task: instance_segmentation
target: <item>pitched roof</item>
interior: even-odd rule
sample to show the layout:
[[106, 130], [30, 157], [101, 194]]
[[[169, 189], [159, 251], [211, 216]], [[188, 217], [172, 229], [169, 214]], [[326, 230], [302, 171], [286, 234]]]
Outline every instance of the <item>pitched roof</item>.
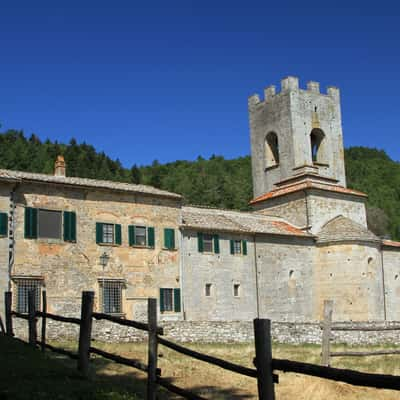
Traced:
[[393, 247], [395, 247], [400, 249], [400, 242], [396, 241], [388, 240], [383, 240], [382, 243], [384, 246]]
[[172, 198], [177, 199], [181, 199], [182, 195], [158, 189], [151, 186], [101, 180], [90, 179], [86, 178], [70, 177], [57, 176], [44, 174], [26, 172], [0, 169], [0, 180], [5, 181], [26, 181], [73, 186], [89, 188], [96, 188], [119, 191], [139, 193]]
[[184, 228], [192, 228], [204, 230], [212, 230], [236, 232], [272, 234], [297, 236], [310, 237], [314, 236], [290, 224], [284, 220], [278, 217], [269, 216], [252, 212], [245, 212], [217, 209], [188, 206], [182, 207], [182, 222], [181, 226]]
[[288, 194], [306, 189], [316, 189], [333, 192], [346, 194], [363, 197], [367, 197], [366, 194], [359, 191], [342, 187], [342, 186], [326, 184], [324, 183], [308, 180], [303, 182], [302, 182], [284, 186], [285, 187], [278, 188], [264, 194], [252, 200], [251, 200], [249, 204], [255, 204], [269, 199], [274, 198]]
[[350, 219], [343, 216], [344, 215], [339, 215], [329, 221], [325, 224], [317, 235], [317, 243], [337, 241], [339, 242], [346, 241], [352, 241], [356, 240], [367, 241], [379, 242], [381, 241], [377, 236], [362, 225]]

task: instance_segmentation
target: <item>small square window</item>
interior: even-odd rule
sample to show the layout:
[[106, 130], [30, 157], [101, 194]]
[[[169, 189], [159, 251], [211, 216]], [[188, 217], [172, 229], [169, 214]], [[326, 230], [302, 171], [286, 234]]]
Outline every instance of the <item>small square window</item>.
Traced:
[[38, 238], [55, 239], [61, 239], [62, 215], [61, 211], [39, 209], [38, 216]]
[[240, 284], [234, 284], [233, 287], [233, 291], [234, 297], [239, 297], [240, 295]]
[[102, 224], [102, 243], [106, 243], [113, 244], [114, 242], [114, 225], [112, 224]]
[[203, 239], [203, 248], [204, 252], [213, 252], [213, 236], [209, 234], [204, 234]]
[[206, 297], [210, 297], [211, 296], [211, 292], [212, 284], [208, 283], [205, 286], [205, 295]]
[[140, 226], [136, 226], [135, 229], [135, 244], [139, 246], [146, 246], [147, 243], [146, 238], [146, 227]]

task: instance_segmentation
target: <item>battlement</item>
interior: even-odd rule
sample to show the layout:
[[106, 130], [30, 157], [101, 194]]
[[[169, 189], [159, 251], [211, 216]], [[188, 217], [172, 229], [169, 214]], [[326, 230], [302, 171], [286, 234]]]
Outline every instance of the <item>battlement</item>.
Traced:
[[[299, 80], [297, 77], [289, 76], [281, 80], [281, 91], [279, 92], [276, 91], [276, 86], [272, 85], [269, 86], [264, 89], [264, 102], [271, 100], [276, 96], [282, 93], [285, 93], [297, 91], [306, 91], [318, 94], [325, 95], [339, 101], [340, 93], [339, 89], [332, 86], [328, 86], [327, 89], [326, 94], [320, 92], [320, 82], [311, 81], [307, 82], [306, 89], [301, 89], [299, 85]], [[258, 94], [254, 94], [248, 98], [248, 103], [250, 109], [263, 102]]]

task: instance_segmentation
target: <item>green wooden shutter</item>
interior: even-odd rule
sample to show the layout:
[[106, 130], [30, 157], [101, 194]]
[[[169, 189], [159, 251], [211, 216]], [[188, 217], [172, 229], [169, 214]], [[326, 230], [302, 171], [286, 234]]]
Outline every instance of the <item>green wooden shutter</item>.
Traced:
[[170, 228], [165, 228], [164, 231], [164, 247], [168, 249], [175, 249], [175, 230]]
[[131, 225], [128, 227], [129, 245], [130, 246], [134, 246], [135, 244], [135, 226]]
[[97, 244], [102, 243], [103, 239], [103, 224], [101, 223], [96, 222], [96, 242]]
[[63, 237], [64, 241], [70, 241], [70, 222], [71, 224], [70, 218], [70, 214], [68, 211], [64, 211], [63, 216]]
[[244, 240], [242, 242], [242, 247], [243, 255], [247, 255], [247, 242], [248, 241]]
[[197, 234], [198, 240], [198, 251], [202, 253], [204, 251], [203, 234], [202, 232], [198, 232]]
[[231, 239], [230, 242], [230, 254], [232, 254], [233, 256], [234, 252], [234, 240]]
[[122, 244], [122, 238], [121, 225], [119, 224], [115, 224], [115, 244], [120, 245]]
[[37, 209], [28, 207], [26, 207], [25, 210], [25, 238], [37, 238]]
[[0, 236], [7, 236], [8, 232], [8, 214], [6, 213], [0, 213]]
[[174, 311], [177, 312], [181, 312], [181, 301], [180, 290], [181, 289], [178, 288], [174, 289]]
[[71, 241], [76, 242], [76, 227], [77, 223], [76, 218], [76, 213], [74, 212], [70, 212], [71, 225], [71, 229], [70, 233]]
[[160, 288], [160, 312], [164, 312], [165, 311], [164, 300], [164, 289], [162, 288]]
[[155, 246], [155, 232], [154, 227], [148, 227], [147, 230], [147, 237], [148, 235], [147, 241], [148, 247], [154, 248]]
[[219, 236], [218, 234], [214, 234], [213, 236], [214, 246], [214, 253], [218, 254], [220, 253], [219, 240]]
[[66, 241], [75, 242], [76, 240], [76, 214], [77, 213], [73, 212], [64, 211], [64, 241]]

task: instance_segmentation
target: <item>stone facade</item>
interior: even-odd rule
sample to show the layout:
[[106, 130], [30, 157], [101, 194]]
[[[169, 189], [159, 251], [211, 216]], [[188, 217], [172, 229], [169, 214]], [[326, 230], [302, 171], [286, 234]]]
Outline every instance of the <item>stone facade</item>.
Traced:
[[[99, 288], [104, 280], [117, 279], [123, 281], [122, 307], [127, 318], [143, 318], [147, 297], [158, 297], [159, 287], [180, 288], [180, 269], [179, 240], [175, 250], [165, 250], [163, 243], [163, 228], [172, 228], [179, 234], [180, 200], [152, 198], [148, 196], [100, 190], [85, 190], [81, 188], [50, 186], [45, 184], [21, 183], [15, 189], [16, 206], [15, 215], [15, 256], [12, 272], [12, 283], [16, 284], [20, 278], [41, 279], [47, 292], [49, 312], [65, 315], [74, 315], [78, 313], [82, 290], [92, 290], [96, 293], [95, 310], [101, 311]], [[24, 233], [25, 206], [48, 210], [75, 211], [77, 216], [75, 244], [59, 239], [26, 239]], [[128, 225], [150, 226], [155, 228], [155, 248], [128, 245]], [[121, 245], [104, 245], [96, 243], [96, 222], [101, 222], [121, 225], [122, 241]], [[110, 257], [107, 266], [103, 268], [100, 264], [100, 257], [104, 252]]]
[[[47, 293], [49, 312], [69, 316], [79, 316], [81, 292], [87, 290], [95, 291], [95, 310], [113, 313], [106, 306], [120, 300], [118, 315], [129, 319], [146, 320], [147, 297], [158, 298], [160, 323], [164, 326], [169, 337], [184, 341], [248, 341], [253, 339], [252, 319], [257, 317], [273, 319], [273, 335], [278, 341], [315, 343], [320, 341], [321, 334], [318, 323], [321, 319], [324, 300], [334, 300], [334, 321], [384, 323], [399, 319], [400, 273], [400, 242], [382, 241], [367, 229], [365, 208], [366, 194], [346, 188], [339, 97], [338, 89], [330, 88], [326, 95], [320, 94], [318, 84], [312, 81], [305, 90], [299, 89], [297, 78], [282, 80], [282, 92], [276, 95], [274, 88], [267, 88], [264, 103], [253, 95], [249, 101], [254, 195], [251, 212], [184, 206], [180, 195], [147, 186], [65, 177], [68, 168], [61, 156], [57, 159], [55, 176], [0, 170], [0, 218], [9, 218], [9, 231], [0, 237], [0, 288], [3, 292], [12, 286], [15, 308], [23, 301], [22, 280], [36, 280]], [[56, 240], [44, 235], [28, 236], [26, 224], [37, 227], [37, 221], [28, 213], [29, 209], [74, 213], [74, 222], [64, 219], [59, 229], [73, 226], [76, 231], [73, 240], [65, 240], [61, 234]], [[107, 341], [143, 339], [142, 333], [99, 320], [94, 325], [94, 338]], [[149, 242], [138, 246], [131, 236], [133, 226], [145, 228], [150, 241], [150, 227], [154, 229], [154, 244]], [[54, 338], [60, 335], [77, 336], [76, 327], [49, 322], [49, 335]], [[98, 222], [112, 227], [113, 240], [106, 244], [98, 240]], [[355, 333], [337, 333], [337, 340], [357, 343], [364, 340]], [[365, 343], [395, 338], [386, 333], [367, 333]], [[104, 292], [105, 282], [118, 282], [117, 288]], [[23, 334], [24, 328], [16, 328]]]

